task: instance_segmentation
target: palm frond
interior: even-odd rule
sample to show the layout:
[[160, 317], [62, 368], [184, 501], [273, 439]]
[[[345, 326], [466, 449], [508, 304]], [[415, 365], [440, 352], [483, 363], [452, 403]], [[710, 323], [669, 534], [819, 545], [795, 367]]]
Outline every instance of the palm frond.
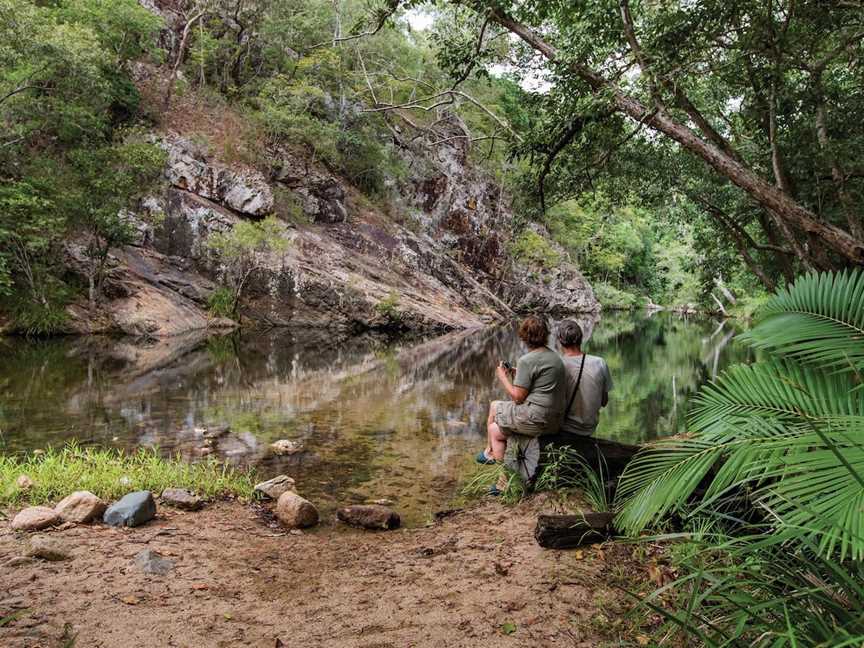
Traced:
[[835, 273], [810, 274], [800, 277], [791, 285], [779, 291], [760, 311], [758, 324], [739, 338], [756, 347], [825, 369], [854, 373], [860, 375], [864, 369], [864, 271], [856, 270]]

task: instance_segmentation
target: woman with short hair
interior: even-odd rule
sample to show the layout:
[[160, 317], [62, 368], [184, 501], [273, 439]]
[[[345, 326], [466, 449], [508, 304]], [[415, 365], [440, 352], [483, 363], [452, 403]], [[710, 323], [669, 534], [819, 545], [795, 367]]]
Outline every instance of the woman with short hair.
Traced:
[[520, 323], [517, 335], [529, 350], [518, 360], [512, 380], [513, 372], [502, 361], [496, 369], [496, 376], [511, 400], [506, 401], [493, 401], [490, 405], [487, 426], [488, 443], [486, 449], [477, 455], [477, 462], [485, 464], [503, 460], [507, 445], [507, 438], [513, 434], [529, 436], [540, 436], [557, 432], [563, 413], [566, 372], [560, 356], [547, 346], [549, 330], [545, 320], [535, 316], [529, 316]]

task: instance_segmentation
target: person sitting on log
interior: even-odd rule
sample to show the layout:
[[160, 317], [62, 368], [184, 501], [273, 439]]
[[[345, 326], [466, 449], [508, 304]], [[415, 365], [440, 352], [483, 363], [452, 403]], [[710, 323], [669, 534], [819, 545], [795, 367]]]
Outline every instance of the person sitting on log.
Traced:
[[588, 436], [593, 435], [598, 423], [600, 409], [608, 405], [608, 395], [614, 386], [607, 364], [603, 358], [583, 353], [581, 349], [583, 333], [578, 323], [572, 320], [563, 320], [558, 324], [557, 338], [562, 351], [567, 377], [567, 404], [564, 410], [564, 417], [560, 427], [560, 432]]
[[487, 448], [476, 456], [477, 463], [488, 464], [503, 461], [509, 436], [516, 434], [535, 437], [557, 432], [563, 413], [566, 374], [561, 357], [547, 346], [549, 330], [545, 320], [535, 316], [529, 316], [520, 323], [517, 334], [529, 350], [518, 359], [515, 371], [505, 362], [500, 362], [496, 370], [496, 376], [510, 398], [510, 401], [491, 401], [487, 423]]

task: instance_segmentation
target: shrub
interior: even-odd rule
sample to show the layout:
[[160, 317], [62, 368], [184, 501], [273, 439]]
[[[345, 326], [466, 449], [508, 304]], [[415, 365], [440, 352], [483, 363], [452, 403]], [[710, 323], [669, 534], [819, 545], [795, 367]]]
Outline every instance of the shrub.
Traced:
[[214, 317], [222, 317], [231, 318], [235, 315], [233, 309], [234, 303], [234, 295], [230, 288], [221, 286], [213, 290], [208, 297], [207, 301], [209, 314]]
[[630, 292], [621, 290], [610, 284], [603, 282], [592, 283], [592, 287], [596, 298], [605, 309], [612, 310], [628, 310], [636, 308], [642, 304], [644, 299]]
[[529, 229], [522, 232], [510, 245], [511, 254], [517, 259], [525, 263], [549, 269], [557, 266], [561, 261], [561, 256], [548, 240], [534, 230]]

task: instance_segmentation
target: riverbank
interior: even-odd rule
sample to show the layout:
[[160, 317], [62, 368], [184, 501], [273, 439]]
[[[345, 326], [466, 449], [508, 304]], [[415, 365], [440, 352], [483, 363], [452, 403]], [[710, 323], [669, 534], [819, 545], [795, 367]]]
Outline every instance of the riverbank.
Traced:
[[[0, 626], [0, 645], [27, 647], [64, 644], [62, 638], [77, 637], [75, 645], [91, 647], [222, 646], [380, 646], [626, 646], [644, 643], [651, 628], [626, 615], [632, 603], [618, 587], [646, 592], [652, 562], [634, 560], [632, 546], [610, 544], [587, 547], [582, 551], [557, 552], [541, 549], [532, 538], [536, 514], [550, 505], [541, 495], [511, 509], [492, 501], [449, 516], [426, 528], [376, 533], [331, 528], [303, 533], [281, 530], [251, 506], [221, 501], [196, 514], [160, 509], [157, 519], [143, 527], [119, 530], [103, 526], [74, 526], [46, 533], [71, 553], [68, 561], [27, 563], [4, 568], [4, 591], [0, 597], [0, 619], [19, 610], [17, 619]], [[0, 565], [21, 552], [25, 536], [10, 531], [8, 522], [0, 522]], [[175, 564], [165, 576], [145, 573], [134, 559], [149, 548]]]

